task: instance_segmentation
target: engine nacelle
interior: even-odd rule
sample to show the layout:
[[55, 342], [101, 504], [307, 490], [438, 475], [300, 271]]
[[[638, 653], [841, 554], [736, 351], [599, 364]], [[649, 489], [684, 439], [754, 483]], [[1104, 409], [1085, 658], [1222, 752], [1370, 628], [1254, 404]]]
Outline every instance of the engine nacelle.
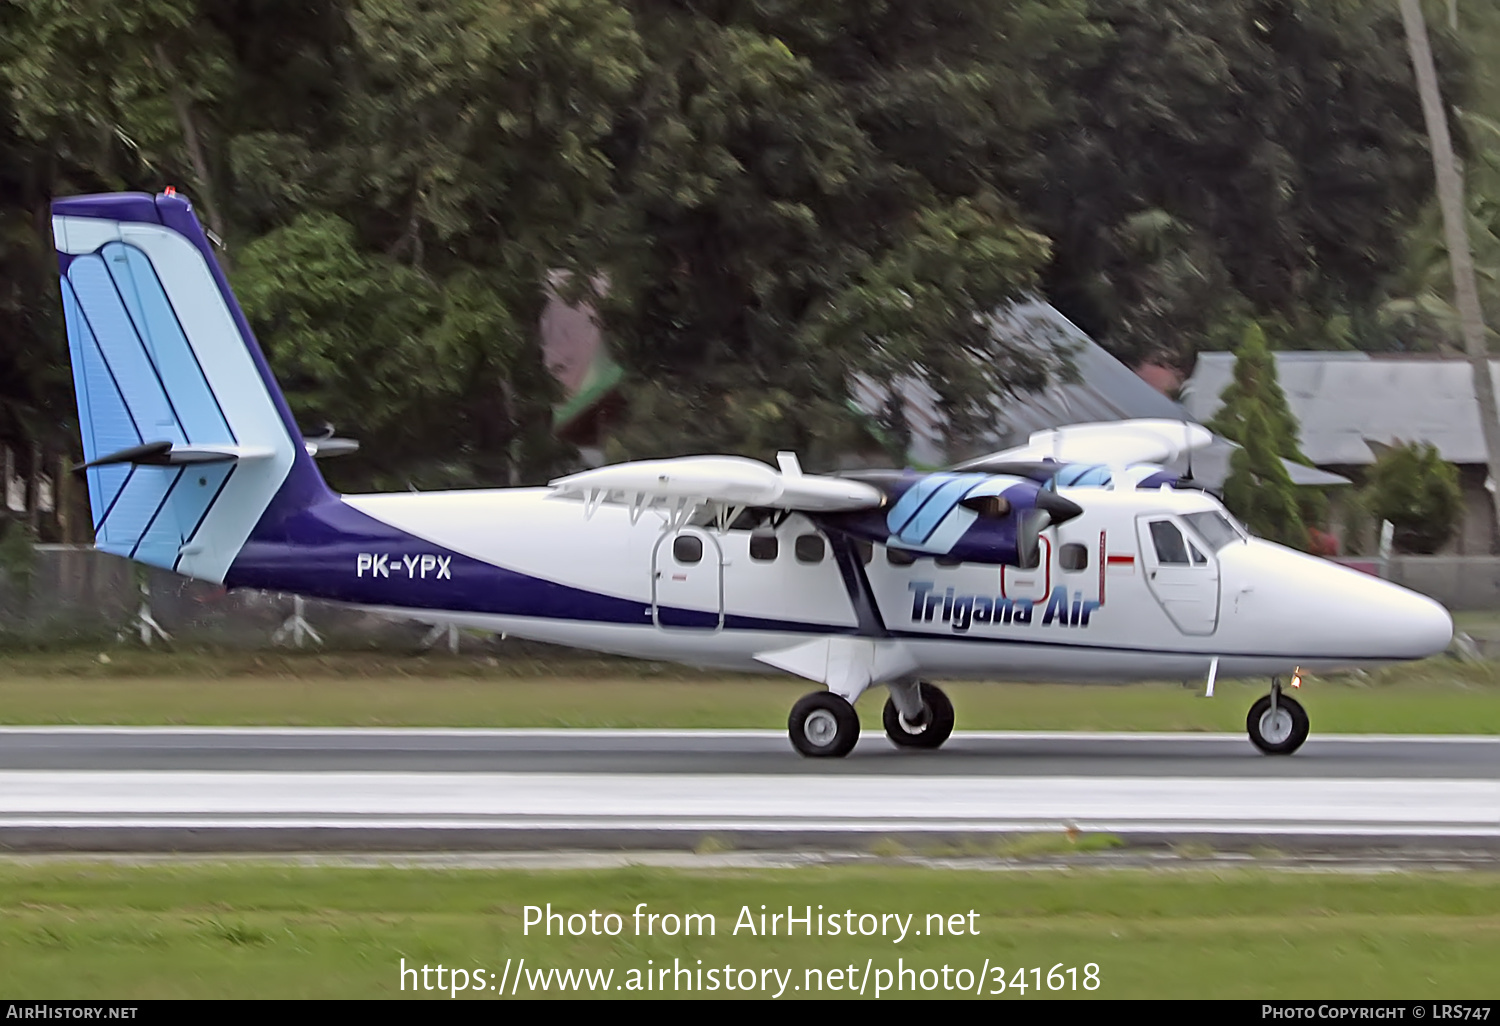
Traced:
[[883, 508], [822, 517], [829, 526], [861, 539], [911, 553], [977, 563], [1030, 567], [1038, 564], [1040, 531], [1051, 525], [1062, 523], [1079, 515], [1083, 509], [1044, 483], [1012, 474], [920, 473], [905, 471], [877, 471], [848, 475], [880, 489], [887, 499]]

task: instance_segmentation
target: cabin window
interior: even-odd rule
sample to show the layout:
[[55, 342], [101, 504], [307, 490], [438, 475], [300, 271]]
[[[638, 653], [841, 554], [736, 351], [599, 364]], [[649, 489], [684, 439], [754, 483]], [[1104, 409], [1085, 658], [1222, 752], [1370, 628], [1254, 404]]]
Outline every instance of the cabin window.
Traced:
[[1196, 566], [1206, 566], [1208, 562], [1206, 558], [1191, 541], [1187, 543], [1191, 557], [1192, 564]]
[[1059, 566], [1065, 571], [1082, 571], [1088, 569], [1088, 547], [1082, 544], [1074, 542], [1063, 544], [1059, 551]]
[[903, 549], [892, 547], [887, 547], [886, 552], [887, 560], [889, 564], [897, 566], [909, 566], [915, 563], [917, 557], [912, 553]]
[[1190, 565], [1186, 542], [1180, 530], [1170, 521], [1161, 520], [1150, 523], [1149, 529], [1159, 564], [1166, 565]]
[[865, 565], [869, 565], [873, 558], [874, 545], [869, 541], [856, 539], [854, 543], [861, 563]]
[[769, 562], [774, 561], [779, 553], [779, 544], [777, 536], [773, 534], [757, 534], [751, 533], [749, 541], [749, 556], [753, 561]]
[[820, 563], [824, 558], [826, 549], [824, 539], [818, 534], [804, 534], [797, 537], [794, 544], [795, 557], [799, 562], [811, 564]]
[[956, 557], [945, 555], [934, 557], [934, 563], [939, 566], [948, 567], [961, 566], [962, 560]]
[[692, 535], [679, 535], [673, 541], [673, 555], [678, 563], [690, 565], [699, 563], [703, 556], [703, 544], [699, 537]]

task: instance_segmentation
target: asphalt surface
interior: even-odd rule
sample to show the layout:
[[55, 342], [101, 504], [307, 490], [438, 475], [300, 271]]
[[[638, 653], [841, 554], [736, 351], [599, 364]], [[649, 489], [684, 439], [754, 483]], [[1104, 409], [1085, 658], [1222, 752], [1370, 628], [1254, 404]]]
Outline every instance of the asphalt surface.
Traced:
[[839, 776], [1093, 777], [1500, 780], [1500, 737], [1402, 737], [1315, 735], [1293, 757], [1263, 757], [1244, 736], [1167, 734], [958, 733], [938, 752], [897, 750], [881, 735], [868, 731], [850, 756], [840, 761], [798, 757], [781, 731], [679, 731], [243, 728], [0, 728], [0, 770], [671, 774]]
[[999, 842], [1023, 834], [1108, 834], [1140, 847], [1202, 841], [1216, 848], [1371, 851], [1393, 847], [1500, 852], [1500, 738], [1315, 736], [1293, 757], [1265, 757], [1237, 735], [959, 733], [939, 752], [898, 751], [879, 735], [867, 735], [847, 760], [807, 760], [776, 731], [491, 730], [78, 727], [0, 729], [0, 851], [448, 851], [700, 848], [709, 837], [738, 850], [863, 850], [884, 839], [924, 846]]

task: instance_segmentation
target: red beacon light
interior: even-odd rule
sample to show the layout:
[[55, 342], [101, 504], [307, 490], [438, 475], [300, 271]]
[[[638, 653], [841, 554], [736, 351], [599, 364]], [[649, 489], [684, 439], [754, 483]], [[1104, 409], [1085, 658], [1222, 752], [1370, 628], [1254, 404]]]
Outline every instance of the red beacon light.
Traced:
[[164, 188], [164, 194], [169, 197], [176, 196], [177, 192], [174, 186], [169, 185]]

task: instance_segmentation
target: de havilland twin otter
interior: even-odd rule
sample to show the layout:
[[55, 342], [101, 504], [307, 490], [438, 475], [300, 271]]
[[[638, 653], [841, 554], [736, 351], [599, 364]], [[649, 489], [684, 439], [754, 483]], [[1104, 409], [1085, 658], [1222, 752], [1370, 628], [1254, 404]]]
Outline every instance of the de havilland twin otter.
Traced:
[[[954, 729], [953, 706], [931, 678], [1110, 680], [1185, 678], [1277, 674], [1414, 660], [1442, 651], [1451, 640], [1451, 617], [1438, 603], [1389, 583], [1251, 536], [1214, 498], [1159, 466], [1211, 440], [1204, 428], [1159, 420], [1081, 425], [1035, 435], [1028, 445], [933, 474], [898, 469], [809, 476], [785, 453], [777, 466], [722, 455], [609, 465], [558, 479], [550, 487], [360, 495], [333, 494], [313, 464], [322, 440], [303, 438], [187, 201], [171, 193], [79, 196], [53, 202], [53, 228], [98, 548], [224, 586], [289, 592], [604, 652], [738, 670], [775, 668], [824, 685], [795, 704], [788, 723], [792, 744], [806, 756], [845, 756], [860, 733], [853, 705], [871, 685], [886, 687], [885, 732], [898, 747], [939, 748]], [[1293, 753], [1309, 733], [1305, 710], [1276, 684], [1248, 713], [1249, 738], [1267, 754]]]

